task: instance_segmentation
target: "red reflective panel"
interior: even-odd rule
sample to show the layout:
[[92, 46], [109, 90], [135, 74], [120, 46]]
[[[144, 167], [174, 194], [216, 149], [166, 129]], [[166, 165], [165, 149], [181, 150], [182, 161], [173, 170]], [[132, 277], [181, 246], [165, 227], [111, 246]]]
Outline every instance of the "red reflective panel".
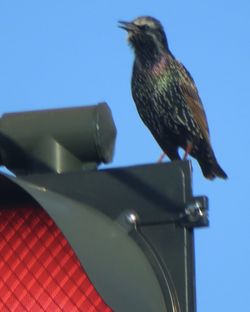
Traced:
[[9, 207], [0, 209], [0, 312], [8, 311], [13, 312], [32, 311], [36, 312], [43, 311], [49, 312], [62, 311], [67, 311], [108, 312], [112, 311], [105, 303], [89, 280], [85, 272], [70, 246], [59, 229], [42, 208], [32, 205], [23, 207]]

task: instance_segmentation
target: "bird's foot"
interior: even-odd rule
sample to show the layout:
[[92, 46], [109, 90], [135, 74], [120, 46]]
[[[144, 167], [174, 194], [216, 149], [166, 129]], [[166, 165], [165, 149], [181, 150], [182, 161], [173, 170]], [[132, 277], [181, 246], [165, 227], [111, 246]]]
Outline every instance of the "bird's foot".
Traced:
[[162, 163], [165, 156], [165, 153], [162, 153], [157, 161], [157, 163]]
[[191, 142], [188, 142], [187, 145], [183, 159], [184, 160], [186, 160], [189, 154], [191, 153], [192, 149], [193, 146]]

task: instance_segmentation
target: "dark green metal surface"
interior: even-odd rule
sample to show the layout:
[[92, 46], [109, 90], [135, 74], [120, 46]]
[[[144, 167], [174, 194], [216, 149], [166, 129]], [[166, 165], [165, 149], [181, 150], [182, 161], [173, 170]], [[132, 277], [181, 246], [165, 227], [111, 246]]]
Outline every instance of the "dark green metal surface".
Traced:
[[28, 112], [5, 114], [0, 119], [0, 165], [5, 165], [8, 169], [17, 174], [23, 174], [39, 172], [55, 172], [60, 173], [74, 170], [94, 168], [101, 162], [107, 163], [111, 161], [113, 156], [116, 130], [109, 107], [104, 103], [96, 105], [72, 108], [58, 109]]
[[[193, 227], [197, 225], [197, 220], [193, 223], [187, 218], [189, 206], [196, 202], [196, 198], [192, 196], [191, 179], [191, 170], [189, 162], [174, 162], [176, 163], [151, 165], [77, 173], [29, 175], [11, 179], [42, 206], [56, 222], [70, 243], [95, 286], [106, 302], [117, 312], [134, 311], [138, 312], [157, 311], [180, 311], [191, 312], [195, 311], [195, 288], [194, 265]], [[208, 215], [203, 214], [203, 226]], [[204, 213], [208, 207], [200, 207]]]
[[61, 230], [71, 245], [96, 289], [111, 308], [116, 312], [196, 312], [195, 293], [194, 250], [194, 237], [193, 228], [208, 225], [207, 202], [206, 196], [194, 197], [192, 192], [191, 163], [187, 161], [178, 161], [167, 163], [101, 170], [96, 170], [99, 163], [111, 161], [113, 155], [116, 132], [111, 113], [106, 103], [93, 106], [10, 114], [4, 115], [0, 120], [0, 163], [15, 173], [16, 177], [0, 175], [0, 208], [10, 205], [13, 200], [17, 203], [34, 201], [46, 210]]

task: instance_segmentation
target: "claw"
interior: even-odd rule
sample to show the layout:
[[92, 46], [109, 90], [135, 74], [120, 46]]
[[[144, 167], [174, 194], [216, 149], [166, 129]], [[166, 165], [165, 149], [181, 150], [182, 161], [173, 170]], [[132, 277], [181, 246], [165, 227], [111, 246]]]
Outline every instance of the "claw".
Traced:
[[189, 154], [191, 153], [192, 149], [193, 146], [191, 142], [188, 142], [187, 145], [183, 159], [184, 160], [186, 160]]
[[165, 156], [165, 153], [162, 153], [157, 161], [157, 163], [161, 163], [163, 160]]

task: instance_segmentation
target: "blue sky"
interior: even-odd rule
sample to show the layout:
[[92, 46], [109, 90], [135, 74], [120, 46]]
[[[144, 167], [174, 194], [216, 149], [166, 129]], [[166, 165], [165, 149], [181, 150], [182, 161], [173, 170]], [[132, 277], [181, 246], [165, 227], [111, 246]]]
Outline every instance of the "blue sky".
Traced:
[[250, 269], [250, 205], [248, 201], [249, 187], [250, 132], [249, 127], [250, 106], [249, 99], [250, 82], [249, 78], [250, 66], [250, 0], [232, 1], [228, 0], [192, 1], [156, 1], [129, 0], [125, 1], [77, 0], [45, 0], [41, 1], [23, 0], [0, 0], [0, 39], [1, 43], [0, 56], [0, 113], [25, 110], [93, 104], [106, 100], [112, 109], [118, 132], [115, 156], [112, 167], [155, 162], [160, 154], [160, 149], [138, 117], [130, 92], [130, 83], [133, 54], [126, 41], [126, 33], [117, 27], [117, 20], [130, 20], [141, 15], [151, 15], [161, 20], [167, 33], [170, 48], [175, 56], [189, 69], [199, 90], [208, 118], [213, 146], [219, 162], [229, 176], [229, 181], [218, 180], [211, 182], [204, 179], [195, 160], [194, 162], [193, 186], [195, 195], [208, 195], [210, 203], [210, 228], [196, 230], [196, 263], [198, 312], [225, 311], [246, 311], [250, 305], [249, 287]]

